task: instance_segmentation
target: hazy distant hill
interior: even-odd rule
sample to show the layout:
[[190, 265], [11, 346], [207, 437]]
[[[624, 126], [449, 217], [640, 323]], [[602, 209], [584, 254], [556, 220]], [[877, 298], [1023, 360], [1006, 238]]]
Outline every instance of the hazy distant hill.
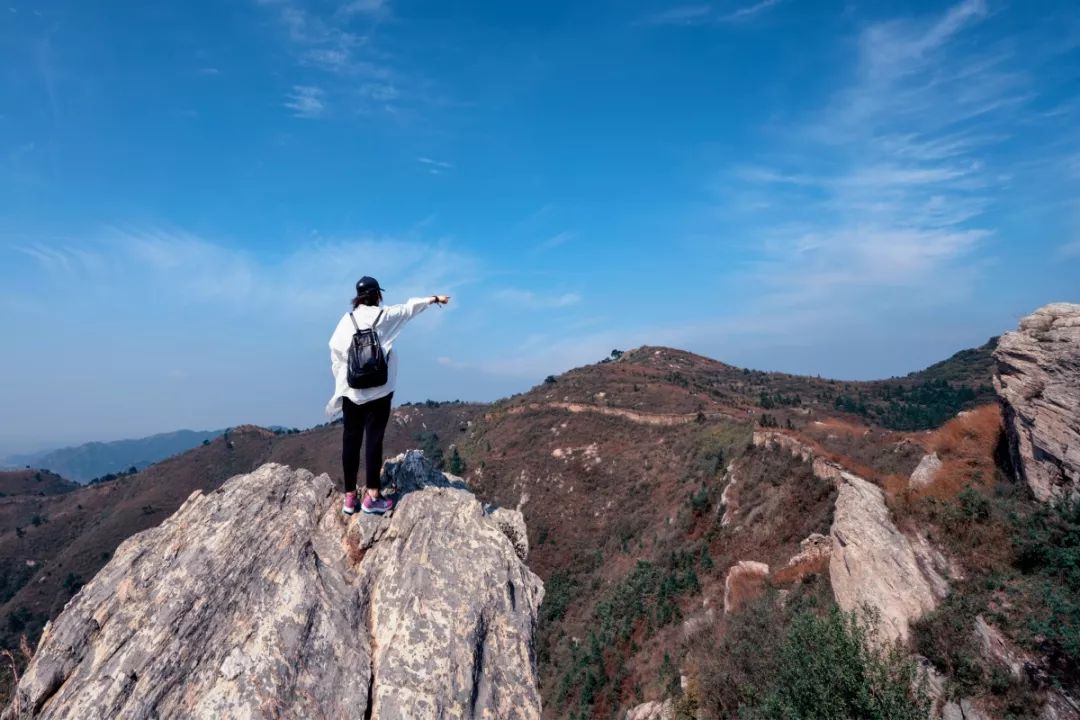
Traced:
[[7, 457], [3, 464], [12, 467], [24, 467], [45, 468], [62, 476], [80, 483], [86, 483], [95, 478], [106, 474], [128, 469], [133, 466], [139, 469], [195, 447], [222, 434], [221, 430], [205, 431], [180, 430], [147, 437], [110, 442], [92, 442], [77, 446]]

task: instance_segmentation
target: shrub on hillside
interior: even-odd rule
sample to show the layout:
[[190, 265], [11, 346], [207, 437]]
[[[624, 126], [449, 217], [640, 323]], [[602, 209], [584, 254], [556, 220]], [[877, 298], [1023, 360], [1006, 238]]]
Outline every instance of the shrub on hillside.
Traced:
[[443, 452], [439, 444], [439, 437], [436, 432], [424, 430], [418, 433], [415, 438], [420, 442], [422, 453], [432, 464], [436, 469], [440, 470], [444, 469], [445, 462]]
[[822, 718], [836, 720], [926, 720], [930, 702], [917, 680], [916, 666], [900, 648], [882, 648], [872, 628], [874, 618], [869, 612], [844, 613], [818, 591], [800, 589], [782, 605], [775, 594], [767, 595], [729, 618], [727, 631], [716, 647], [698, 648], [698, 658], [703, 658], [696, 681], [698, 709], [707, 717], [729, 717], [744, 720], [816, 720]]
[[1017, 522], [1017, 534], [1014, 539], [1017, 567], [1035, 581], [1040, 602], [1027, 617], [1027, 628], [1033, 637], [1042, 639], [1053, 663], [1068, 677], [1080, 677], [1080, 500], [1063, 500], [1053, 506], [1042, 506], [1024, 523]]

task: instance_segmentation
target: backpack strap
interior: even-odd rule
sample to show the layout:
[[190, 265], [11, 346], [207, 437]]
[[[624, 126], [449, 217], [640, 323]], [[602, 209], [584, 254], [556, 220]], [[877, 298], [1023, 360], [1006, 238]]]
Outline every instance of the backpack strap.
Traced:
[[[350, 311], [349, 316], [356, 332], [360, 331], [352, 311], [351, 313]], [[385, 310], [381, 309], [373, 322], [371, 327], [373, 330], [381, 317], [384, 311]]]

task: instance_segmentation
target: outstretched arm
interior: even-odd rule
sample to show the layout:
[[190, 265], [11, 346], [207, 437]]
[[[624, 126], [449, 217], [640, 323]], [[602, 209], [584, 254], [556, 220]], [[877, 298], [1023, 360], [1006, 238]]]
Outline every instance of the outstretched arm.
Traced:
[[386, 342], [392, 342], [406, 322], [433, 304], [443, 305], [449, 302], [450, 296], [434, 295], [423, 297], [413, 298], [401, 304], [396, 305], [384, 306], [382, 315], [377, 327], [381, 339]]

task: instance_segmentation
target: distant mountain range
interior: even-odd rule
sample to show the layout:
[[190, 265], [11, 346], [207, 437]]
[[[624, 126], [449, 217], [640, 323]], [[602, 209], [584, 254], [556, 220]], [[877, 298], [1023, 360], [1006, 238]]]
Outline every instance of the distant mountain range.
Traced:
[[156, 462], [191, 449], [223, 434], [224, 430], [204, 431], [181, 430], [135, 439], [129, 439], [111, 442], [92, 442], [77, 446], [10, 456], [3, 460], [0, 465], [15, 468], [34, 467], [48, 470], [70, 480], [83, 484], [103, 475], [125, 471], [132, 467], [140, 470]]

